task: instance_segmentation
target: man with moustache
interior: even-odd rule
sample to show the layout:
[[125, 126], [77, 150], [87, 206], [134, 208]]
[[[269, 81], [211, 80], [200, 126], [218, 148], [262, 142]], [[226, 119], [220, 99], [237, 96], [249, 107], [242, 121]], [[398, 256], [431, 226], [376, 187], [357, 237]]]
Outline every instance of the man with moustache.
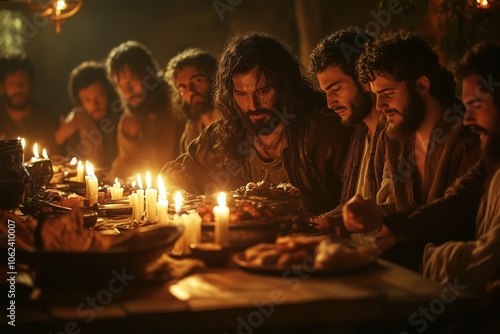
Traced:
[[104, 65], [93, 61], [85, 61], [72, 70], [69, 79], [69, 92], [72, 100], [77, 106], [66, 117], [62, 117], [60, 126], [55, 134], [56, 143], [63, 146], [63, 151], [70, 157], [75, 157], [81, 160], [88, 160], [96, 167], [109, 169], [117, 154], [116, 128], [122, 111], [118, 96], [108, 79]]
[[[48, 110], [32, 100], [32, 91], [34, 83], [35, 72], [32, 64], [25, 54], [21, 52], [11, 52], [3, 55], [0, 59], [0, 94], [1, 98], [0, 109], [0, 139], [13, 139], [20, 137], [25, 139], [30, 148], [37, 142], [39, 149], [46, 148], [48, 154], [52, 156], [58, 153], [58, 149], [54, 139], [54, 133], [57, 126], [57, 122], [53, 116]], [[32, 151], [27, 149], [25, 152], [25, 160], [32, 157]]]
[[362, 81], [370, 83], [372, 90], [376, 95], [376, 108], [386, 116], [387, 126], [381, 138], [384, 156], [377, 156], [375, 162], [377, 166], [385, 164], [381, 190], [378, 195], [378, 199], [387, 198], [393, 203], [395, 211], [413, 210], [442, 196], [446, 188], [453, 183], [456, 178], [461, 175], [477, 162], [480, 154], [479, 139], [467, 128], [462, 125], [463, 106], [455, 96], [455, 81], [452, 73], [440, 66], [437, 54], [420, 38], [413, 34], [402, 31], [395, 33], [387, 33], [377, 38], [366, 47], [357, 64], [357, 69]]
[[[358, 60], [357, 69], [362, 80], [371, 84], [372, 90], [377, 96], [376, 107], [387, 116], [387, 126], [379, 144], [384, 145], [385, 157], [376, 157], [375, 163], [381, 164], [385, 163], [381, 189], [378, 195], [388, 197], [393, 204], [396, 212], [405, 214], [444, 196], [446, 189], [479, 160], [480, 146], [477, 136], [462, 124], [463, 105], [454, 98], [455, 82], [452, 73], [439, 66], [438, 57], [426, 43], [416, 35], [404, 32], [385, 34], [374, 40], [365, 50]], [[382, 219], [382, 214], [375, 202], [355, 196], [343, 207], [343, 216], [346, 229], [351, 232], [367, 232], [375, 230], [381, 226], [373, 223]], [[387, 250], [383, 257], [416, 270], [421, 260], [420, 246], [406, 242]], [[471, 238], [470, 230], [458, 228], [449, 232], [449, 237]], [[423, 232], [430, 236], [434, 233], [431, 229]]]
[[206, 52], [198, 48], [188, 48], [175, 56], [168, 62], [165, 74], [165, 79], [169, 84], [173, 92], [171, 95], [171, 102], [174, 111], [180, 119], [186, 120], [185, 128], [180, 140], [180, 153], [185, 153], [190, 142], [200, 135], [203, 129], [217, 119], [218, 115], [218, 111], [213, 107], [212, 84], [212, 80], [216, 66], [216, 59]]
[[397, 247], [400, 243], [409, 242], [416, 246], [427, 245], [419, 250], [421, 255], [423, 251], [423, 273], [425, 277], [435, 280], [442, 284], [448, 282], [466, 287], [466, 291], [480, 294], [489, 292], [500, 287], [500, 127], [500, 64], [500, 46], [484, 42], [474, 46], [462, 59], [455, 69], [456, 76], [462, 83], [462, 100], [466, 108], [463, 123], [481, 138], [481, 158], [478, 164], [471, 168], [450, 187], [446, 191], [444, 197], [419, 208], [410, 214], [398, 213], [379, 220], [380, 213], [362, 211], [370, 220], [372, 228], [383, 226], [379, 238], [379, 246], [388, 250]]
[[215, 84], [215, 106], [220, 112], [220, 118], [205, 129], [200, 136], [188, 146], [188, 152], [165, 166], [164, 172], [170, 184], [195, 193], [209, 193], [235, 190], [251, 181], [255, 182], [263, 180], [263, 169], [267, 170], [270, 182], [276, 184], [287, 182], [300, 189], [308, 209], [314, 213], [326, 212], [336, 206], [340, 198], [342, 165], [348, 145], [350, 130], [341, 125], [338, 115], [325, 114], [321, 112], [326, 103], [324, 98], [302, 74], [300, 66], [285, 44], [275, 37], [260, 33], [240, 34], [229, 40], [218, 62]]
[[357, 76], [355, 65], [361, 51], [357, 52], [346, 53], [346, 47], [355, 48], [360, 47], [359, 42], [362, 33], [351, 27], [344, 30], [340, 30], [322, 39], [311, 54], [311, 69], [316, 74], [320, 87], [326, 94], [328, 108], [341, 116], [343, 125], [354, 128], [347, 156], [345, 169], [350, 172], [344, 174], [340, 204], [332, 211], [320, 216], [315, 219], [321, 229], [329, 230], [343, 226], [342, 219], [342, 207], [354, 194], [359, 194], [365, 198], [375, 199], [379, 187], [376, 182], [376, 173], [381, 180], [383, 169], [375, 170], [374, 165], [375, 150], [379, 135], [385, 127], [385, 120], [381, 113], [375, 109], [375, 95], [371, 93], [369, 85], [360, 83]]
[[172, 112], [169, 102], [169, 91], [168, 84], [162, 79], [157, 62], [153, 57], [149, 49], [135, 41], [127, 41], [112, 49], [107, 58], [106, 63], [108, 77], [115, 85], [125, 107], [124, 112], [120, 119], [117, 132], [118, 154], [112, 165], [113, 174], [118, 177], [125, 177], [149, 170], [153, 175], [157, 174], [165, 163], [176, 158], [179, 152], [178, 145], [183, 125]]

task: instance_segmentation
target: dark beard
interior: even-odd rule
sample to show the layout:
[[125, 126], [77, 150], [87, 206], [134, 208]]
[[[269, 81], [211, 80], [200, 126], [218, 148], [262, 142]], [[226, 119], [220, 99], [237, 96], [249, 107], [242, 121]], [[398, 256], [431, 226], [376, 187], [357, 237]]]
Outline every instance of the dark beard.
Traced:
[[[246, 114], [239, 110], [238, 111], [239, 115], [243, 122], [246, 128], [250, 130], [252, 134], [257, 135], [267, 135], [271, 134], [280, 122], [280, 121], [276, 115], [272, 110], [268, 109], [259, 109], [255, 111], [250, 111]], [[271, 115], [269, 121], [265, 121], [265, 119], [259, 120], [256, 124], [250, 120], [250, 115], [259, 115], [263, 113]]]
[[399, 124], [389, 123], [387, 125], [387, 129], [386, 131], [389, 138], [393, 140], [404, 141], [408, 139], [412, 136], [422, 123], [426, 113], [425, 110], [425, 102], [414, 90], [409, 90], [409, 99], [408, 103], [403, 110], [399, 111], [403, 118]]
[[20, 104], [14, 104], [10, 96], [4, 95], [3, 98], [4, 101], [6, 106], [13, 111], [22, 111], [27, 108], [30, 104], [30, 100], [29, 96], [26, 96], [24, 102]]
[[351, 115], [346, 119], [342, 119], [341, 122], [344, 126], [348, 126], [349, 127], [354, 126], [362, 122], [366, 116], [370, 113], [372, 105], [370, 97], [370, 93], [361, 90], [360, 86], [355, 96], [350, 102]]
[[189, 107], [189, 118], [191, 119], [198, 118], [199, 116], [209, 112], [214, 109], [213, 105], [213, 101], [211, 97], [211, 95], [208, 100], [202, 102], [198, 102], [193, 105]]

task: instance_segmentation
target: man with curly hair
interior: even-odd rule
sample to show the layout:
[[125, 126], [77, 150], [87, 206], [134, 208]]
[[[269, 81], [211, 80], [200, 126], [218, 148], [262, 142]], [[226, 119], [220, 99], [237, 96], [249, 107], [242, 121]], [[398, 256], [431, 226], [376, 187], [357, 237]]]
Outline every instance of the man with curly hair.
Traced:
[[331, 34], [321, 40], [311, 54], [311, 69], [316, 75], [320, 87], [326, 94], [328, 108], [332, 110], [342, 118], [342, 124], [354, 128], [346, 160], [346, 169], [350, 173], [344, 173], [340, 204], [334, 210], [316, 218], [315, 222], [323, 229], [328, 230], [340, 228], [343, 224], [341, 207], [355, 194], [359, 194], [365, 198], [375, 199], [378, 188], [375, 173], [381, 177], [382, 169], [375, 171], [373, 163], [377, 141], [381, 132], [385, 127], [385, 119], [375, 107], [375, 96], [370, 90], [369, 83], [361, 83], [358, 79], [356, 69], [356, 62], [364, 46], [361, 41], [364, 34], [351, 27]]
[[214, 108], [212, 92], [212, 81], [216, 66], [216, 59], [205, 51], [198, 48], [188, 48], [172, 58], [167, 65], [165, 75], [165, 79], [172, 88], [171, 101], [174, 113], [180, 118], [187, 121], [180, 142], [180, 153], [186, 153], [188, 144], [200, 134], [204, 128], [217, 119], [218, 115], [218, 111]]
[[[460, 101], [455, 98], [455, 81], [452, 73], [440, 66], [437, 54], [417, 35], [401, 31], [396, 33], [386, 33], [377, 38], [366, 47], [357, 64], [357, 69], [362, 82], [370, 82], [373, 91], [377, 96], [376, 108], [386, 116], [387, 125], [379, 143], [383, 148], [384, 156], [375, 157], [375, 164], [385, 165], [378, 198], [387, 197], [394, 205], [394, 210], [398, 212], [408, 212], [442, 197], [448, 187], [478, 161], [480, 154], [480, 146], [477, 136], [462, 124], [464, 109]], [[379, 228], [372, 223], [382, 215], [375, 202], [355, 196], [343, 208], [344, 224], [350, 232], [365, 232]], [[421, 257], [416, 253], [413, 257], [400, 249], [391, 254], [390, 250], [385, 255], [390, 259], [416, 269]], [[452, 236], [471, 237], [469, 230], [455, 230], [448, 236], [439, 236], [439, 238], [447, 238]], [[431, 229], [426, 231], [431, 240], [435, 232]], [[409, 246], [410, 250], [417, 249]]]
[[251, 181], [261, 181], [264, 168], [269, 175], [269, 181], [275, 184], [289, 182], [301, 191], [309, 210], [314, 213], [326, 212], [337, 205], [340, 198], [342, 166], [349, 140], [350, 130], [342, 126], [338, 115], [322, 112], [326, 104], [323, 94], [314, 89], [312, 85], [303, 75], [299, 64], [286, 45], [275, 37], [266, 34], [249, 33], [238, 35], [229, 40], [218, 62], [215, 84], [215, 105], [221, 114], [220, 119], [208, 126], [198, 138], [189, 145], [187, 153], [165, 166], [164, 171], [169, 183], [195, 193], [209, 193], [234, 190]]
[[120, 101], [116, 92], [108, 79], [104, 64], [93, 61], [85, 61], [72, 70], [69, 77], [69, 92], [72, 100], [76, 106], [66, 117], [61, 117], [61, 123], [55, 134], [57, 144], [62, 145], [66, 154], [70, 157], [76, 157], [80, 160], [87, 160], [92, 162], [96, 167], [109, 169], [117, 154], [117, 124], [122, 112]]

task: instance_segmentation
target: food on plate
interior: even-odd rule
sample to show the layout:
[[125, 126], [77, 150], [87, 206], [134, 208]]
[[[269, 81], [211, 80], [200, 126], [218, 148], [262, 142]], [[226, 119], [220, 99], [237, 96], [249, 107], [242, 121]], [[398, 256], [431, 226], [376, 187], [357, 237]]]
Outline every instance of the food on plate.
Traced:
[[[18, 216], [11, 212], [0, 211], [0, 232], [6, 233], [8, 220], [14, 221], [16, 225], [16, 247], [23, 249], [29, 249], [33, 247], [39, 247], [47, 251], [85, 252], [91, 250], [104, 250], [109, 248], [114, 239], [91, 230], [84, 228], [83, 216], [79, 207], [75, 206], [72, 211], [66, 214], [58, 215], [49, 215], [39, 227], [39, 220], [32, 217], [25, 218]], [[37, 229], [40, 229], [40, 244], [35, 244]]]
[[[230, 211], [230, 222], [233, 223], [241, 221], [252, 220], [274, 219], [278, 217], [281, 212], [279, 212], [266, 205], [248, 201], [234, 201], [228, 204]], [[199, 204], [196, 210], [202, 219], [202, 222], [213, 222], [215, 218], [213, 211], [216, 204], [213, 202], [205, 202]]]
[[300, 195], [300, 190], [289, 183], [281, 183], [276, 185], [269, 181], [269, 174], [268, 170], [264, 168], [263, 175], [263, 180], [256, 182], [250, 182], [234, 191], [234, 195], [245, 196], [259, 196], [272, 197], [291, 196], [295, 196]]
[[45, 220], [41, 227], [41, 239], [44, 250], [55, 251], [84, 252], [90, 250], [104, 250], [109, 248], [113, 239], [109, 237], [85, 228], [82, 214], [79, 207], [74, 207], [70, 213], [49, 218]]
[[325, 240], [320, 243], [316, 249], [315, 268], [320, 269], [343, 270], [360, 267], [368, 264], [372, 262], [374, 258], [372, 254], [358, 250], [358, 248], [353, 248], [343, 244], [335, 243], [331, 243]]
[[285, 268], [295, 266], [303, 266], [307, 260], [309, 264], [312, 259], [315, 269], [340, 271], [364, 266], [373, 262], [376, 256], [380, 255], [380, 251], [375, 247], [366, 248], [366, 246], [354, 247], [346, 244], [333, 242], [325, 236], [310, 236], [298, 234], [276, 238], [275, 244], [263, 243], [247, 248], [244, 253], [245, 261], [250, 264], [258, 266], [275, 266]]

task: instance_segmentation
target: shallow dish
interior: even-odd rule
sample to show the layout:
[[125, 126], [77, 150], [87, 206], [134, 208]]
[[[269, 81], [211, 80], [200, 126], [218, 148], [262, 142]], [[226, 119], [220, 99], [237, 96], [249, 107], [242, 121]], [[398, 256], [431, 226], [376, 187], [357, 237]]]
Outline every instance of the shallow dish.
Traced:
[[64, 252], [46, 251], [34, 248], [27, 250], [20, 250], [16, 253], [18, 262], [27, 265], [36, 272], [36, 286], [77, 286], [81, 287], [90, 286], [97, 286], [106, 287], [108, 282], [117, 274], [125, 274], [133, 280], [139, 282], [147, 275], [146, 269], [149, 264], [160, 257], [179, 237], [183, 231], [183, 226], [175, 226], [155, 225], [134, 229], [119, 237], [109, 236], [117, 239], [112, 247], [106, 250], [90, 250], [86, 252]]
[[248, 262], [245, 258], [244, 252], [240, 252], [233, 255], [232, 260], [236, 265], [242, 269], [255, 273], [272, 275], [293, 276], [301, 276], [305, 275], [314, 276], [322, 276], [355, 272], [376, 267], [377, 263], [376, 258], [369, 262], [358, 266], [348, 266], [340, 268], [324, 269], [318, 269], [314, 267], [314, 257], [307, 258], [304, 260], [302, 265], [296, 265], [288, 267], [282, 267], [275, 265], [258, 265]]

